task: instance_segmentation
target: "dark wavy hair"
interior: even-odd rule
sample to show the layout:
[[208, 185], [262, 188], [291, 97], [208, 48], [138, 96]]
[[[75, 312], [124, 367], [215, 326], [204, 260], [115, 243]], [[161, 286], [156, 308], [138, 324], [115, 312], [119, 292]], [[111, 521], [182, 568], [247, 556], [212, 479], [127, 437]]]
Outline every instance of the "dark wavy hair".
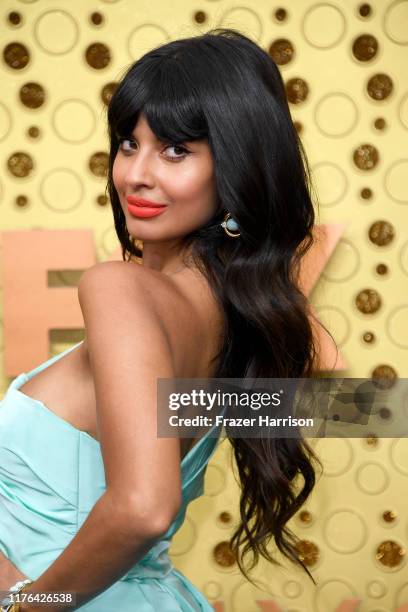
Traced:
[[[143, 257], [142, 244], [128, 233], [125, 217], [112, 178], [113, 165], [121, 137], [129, 137], [142, 111], [157, 139], [175, 144], [207, 138], [214, 160], [218, 210], [210, 221], [184, 237], [180, 243], [180, 253], [189, 246], [196, 265], [205, 276], [224, 313], [224, 329], [220, 351], [213, 358], [215, 378], [285, 378], [312, 377], [317, 370], [317, 356], [308, 301], [298, 286], [300, 261], [313, 242], [312, 228], [316, 219], [310, 193], [313, 186], [305, 153], [291, 118], [280, 72], [270, 56], [254, 42], [235, 29], [216, 28], [198, 36], [173, 41], [153, 49], [127, 68], [112, 97], [107, 110], [110, 150], [107, 187], [112, 207], [116, 232], [122, 247], [123, 261]], [[303, 568], [315, 583], [296, 546], [299, 541], [286, 524], [306, 501], [316, 482], [314, 462], [323, 465], [303, 438], [253, 439], [232, 437], [231, 441], [240, 481], [240, 523], [229, 543], [242, 574], [251, 582], [247, 572], [258, 564], [259, 553], [270, 562], [281, 565], [266, 548], [271, 537], [286, 557]], [[228, 210], [237, 222], [241, 233], [239, 238], [228, 237], [220, 224]], [[243, 561], [249, 551], [253, 552], [252, 565], [246, 570]], [[303, 487], [298, 491], [298, 475], [303, 477]]]

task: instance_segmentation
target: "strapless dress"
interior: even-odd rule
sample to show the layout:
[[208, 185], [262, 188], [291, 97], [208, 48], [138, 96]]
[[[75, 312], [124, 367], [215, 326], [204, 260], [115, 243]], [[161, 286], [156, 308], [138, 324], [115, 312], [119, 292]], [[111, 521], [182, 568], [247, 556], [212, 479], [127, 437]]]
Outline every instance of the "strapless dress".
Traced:
[[[28, 577], [34, 581], [55, 561], [78, 531], [96, 502], [106, 489], [104, 466], [99, 442], [87, 433], [76, 428], [47, 408], [43, 403], [24, 394], [18, 389], [28, 380], [78, 346], [81, 342], [46, 361], [27, 373], [22, 373], [12, 381], [0, 403], [0, 551]], [[186, 612], [199, 611], [210, 612], [214, 610], [206, 598], [173, 564], [168, 553], [172, 538], [182, 525], [188, 504], [203, 494], [205, 470], [220, 438], [209, 434], [216, 429], [212, 426], [181, 461], [182, 487], [182, 505], [176, 518], [162, 538], [124, 576], [91, 600], [76, 609], [86, 612], [107, 612], [118, 609], [124, 612]]]

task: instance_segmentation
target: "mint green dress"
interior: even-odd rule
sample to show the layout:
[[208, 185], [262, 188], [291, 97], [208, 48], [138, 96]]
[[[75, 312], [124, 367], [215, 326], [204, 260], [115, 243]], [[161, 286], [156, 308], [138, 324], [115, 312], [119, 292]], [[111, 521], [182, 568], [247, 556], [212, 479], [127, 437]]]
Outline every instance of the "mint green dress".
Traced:
[[[33, 399], [19, 391], [19, 387], [36, 374], [78, 346], [81, 342], [48, 360], [27, 373], [22, 373], [11, 382], [4, 397], [0, 402], [0, 551], [28, 577], [35, 580], [49, 567], [68, 545], [83, 523], [96, 502], [106, 489], [104, 466], [99, 442], [85, 432], [79, 430], [48, 409], [41, 401]], [[214, 611], [212, 607], [200, 591], [172, 565], [168, 552], [172, 537], [182, 525], [188, 504], [203, 494], [204, 476], [208, 462], [216, 448], [218, 439], [209, 435], [214, 426], [193, 447], [181, 462], [182, 484], [182, 505], [178, 515], [164, 536], [120, 579], [94, 598], [76, 609], [88, 612], [107, 612], [115, 610], [126, 612], [169, 612]]]

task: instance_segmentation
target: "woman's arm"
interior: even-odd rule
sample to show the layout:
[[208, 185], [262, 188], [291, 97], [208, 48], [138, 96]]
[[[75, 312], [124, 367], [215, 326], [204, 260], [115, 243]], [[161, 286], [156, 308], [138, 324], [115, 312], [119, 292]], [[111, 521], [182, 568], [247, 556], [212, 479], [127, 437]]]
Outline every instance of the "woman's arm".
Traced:
[[[113, 584], [144, 556], [151, 547], [166, 531], [178, 512], [181, 501], [180, 449], [178, 438], [157, 438], [157, 377], [170, 378], [174, 376], [171, 353], [164, 325], [156, 315], [155, 300], [160, 299], [160, 286], [145, 286], [145, 272], [138, 274], [137, 266], [122, 262], [106, 262], [92, 267], [82, 275], [78, 293], [85, 324], [86, 342], [95, 388], [99, 437], [105, 469], [106, 491], [97, 502], [74, 538], [52, 565], [27, 589], [26, 593], [71, 592], [76, 596], [75, 609]], [[21, 611], [40, 610], [40, 606], [24, 604]]]

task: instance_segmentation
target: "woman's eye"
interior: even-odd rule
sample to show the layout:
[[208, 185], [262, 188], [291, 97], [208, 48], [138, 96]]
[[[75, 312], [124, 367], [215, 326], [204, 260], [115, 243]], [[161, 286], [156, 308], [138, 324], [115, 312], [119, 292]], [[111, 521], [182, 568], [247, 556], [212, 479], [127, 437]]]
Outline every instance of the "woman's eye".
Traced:
[[[189, 152], [184, 146], [176, 144], [170, 144], [165, 147], [165, 150], [174, 149], [176, 155], [165, 155], [166, 159], [177, 161], [182, 159], [186, 157], [189, 153]], [[128, 145], [122, 146], [126, 143], [130, 143], [130, 145], [138, 145], [133, 139], [127, 138], [119, 138], [119, 147], [122, 152], [127, 153], [132, 150]]]
[[127, 148], [123, 148], [123, 143], [128, 142], [135, 142], [128, 138], [121, 138], [119, 141], [119, 147], [122, 151], [127, 152], [130, 150]]
[[174, 149], [174, 150], [178, 149], [181, 153], [181, 155], [177, 155], [177, 153], [176, 152], [176, 156], [170, 156], [170, 158], [175, 159], [181, 159], [187, 156], [189, 152], [186, 148], [180, 145], [169, 145], [165, 148], [168, 149]]

